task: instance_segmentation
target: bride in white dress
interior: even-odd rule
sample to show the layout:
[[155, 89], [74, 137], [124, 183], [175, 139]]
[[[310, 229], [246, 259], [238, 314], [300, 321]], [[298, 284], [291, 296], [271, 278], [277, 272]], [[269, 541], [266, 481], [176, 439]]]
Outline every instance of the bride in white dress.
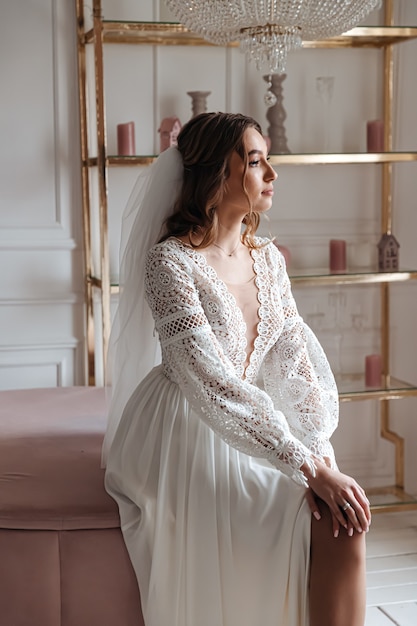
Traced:
[[[330, 440], [338, 419], [338, 394], [328, 362], [319, 342], [300, 317], [292, 295], [283, 257], [271, 241], [255, 236], [260, 214], [270, 210], [276, 173], [269, 164], [260, 127], [253, 119], [238, 114], [206, 113], [191, 119], [178, 136], [178, 147], [164, 152], [150, 169], [150, 182], [138, 201], [134, 193], [129, 238], [123, 263], [124, 275], [118, 316], [113, 399], [105, 443], [106, 487], [119, 506], [123, 535], [137, 576], [146, 626], [363, 626], [365, 608], [365, 535], [370, 523], [369, 503], [361, 486], [337, 469]], [[160, 358], [155, 351], [155, 341], [160, 340]]]

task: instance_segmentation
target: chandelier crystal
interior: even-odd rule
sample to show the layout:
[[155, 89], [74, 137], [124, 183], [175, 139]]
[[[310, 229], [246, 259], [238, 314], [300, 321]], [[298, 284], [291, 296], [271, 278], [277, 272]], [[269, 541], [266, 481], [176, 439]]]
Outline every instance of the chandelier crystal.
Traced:
[[254, 61], [259, 71], [264, 68], [270, 73], [284, 73], [288, 52], [300, 46], [303, 40], [317, 40], [339, 35], [360, 23], [370, 11], [380, 5], [380, 0], [165, 0], [168, 7], [182, 24], [211, 43], [222, 45], [237, 41], [248, 58]]

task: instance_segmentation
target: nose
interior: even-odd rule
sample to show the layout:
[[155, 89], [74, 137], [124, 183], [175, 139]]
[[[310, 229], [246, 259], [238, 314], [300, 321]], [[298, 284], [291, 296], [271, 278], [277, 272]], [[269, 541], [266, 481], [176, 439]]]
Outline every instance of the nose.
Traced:
[[265, 180], [270, 181], [274, 181], [278, 178], [278, 174], [277, 173], [274, 169], [272, 165], [269, 164], [269, 161], [267, 164], [267, 169], [265, 173]]

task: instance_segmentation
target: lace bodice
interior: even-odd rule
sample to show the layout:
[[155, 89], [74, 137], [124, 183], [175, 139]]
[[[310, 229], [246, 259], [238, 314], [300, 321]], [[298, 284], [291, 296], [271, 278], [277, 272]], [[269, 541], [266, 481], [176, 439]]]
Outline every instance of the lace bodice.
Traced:
[[329, 439], [337, 424], [338, 416], [337, 390], [325, 354], [312, 332], [304, 323], [297, 310], [281, 255], [272, 243], [251, 251], [259, 302], [258, 333], [246, 368], [246, 326], [241, 312], [234, 297], [202, 254], [176, 239], [172, 238], [151, 248], [147, 257], [145, 285], [147, 297], [159, 336], [165, 375], [180, 386], [192, 406], [205, 422], [229, 444], [247, 454], [264, 458], [299, 483], [306, 485], [305, 477], [299, 468], [306, 462], [314, 469], [313, 456], [334, 458]]

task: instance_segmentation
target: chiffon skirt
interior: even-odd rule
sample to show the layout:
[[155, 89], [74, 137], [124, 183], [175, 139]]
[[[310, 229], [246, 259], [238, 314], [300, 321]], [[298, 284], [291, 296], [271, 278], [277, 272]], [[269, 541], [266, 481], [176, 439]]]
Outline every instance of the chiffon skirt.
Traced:
[[193, 410], [177, 385], [167, 379], [158, 366], [144, 379], [128, 402], [109, 454], [106, 473], [106, 488], [119, 505], [122, 531], [138, 581], [146, 626], [308, 626], [308, 586], [311, 515], [304, 496], [305, 489], [262, 460], [250, 457], [230, 447], [205, 424]]

